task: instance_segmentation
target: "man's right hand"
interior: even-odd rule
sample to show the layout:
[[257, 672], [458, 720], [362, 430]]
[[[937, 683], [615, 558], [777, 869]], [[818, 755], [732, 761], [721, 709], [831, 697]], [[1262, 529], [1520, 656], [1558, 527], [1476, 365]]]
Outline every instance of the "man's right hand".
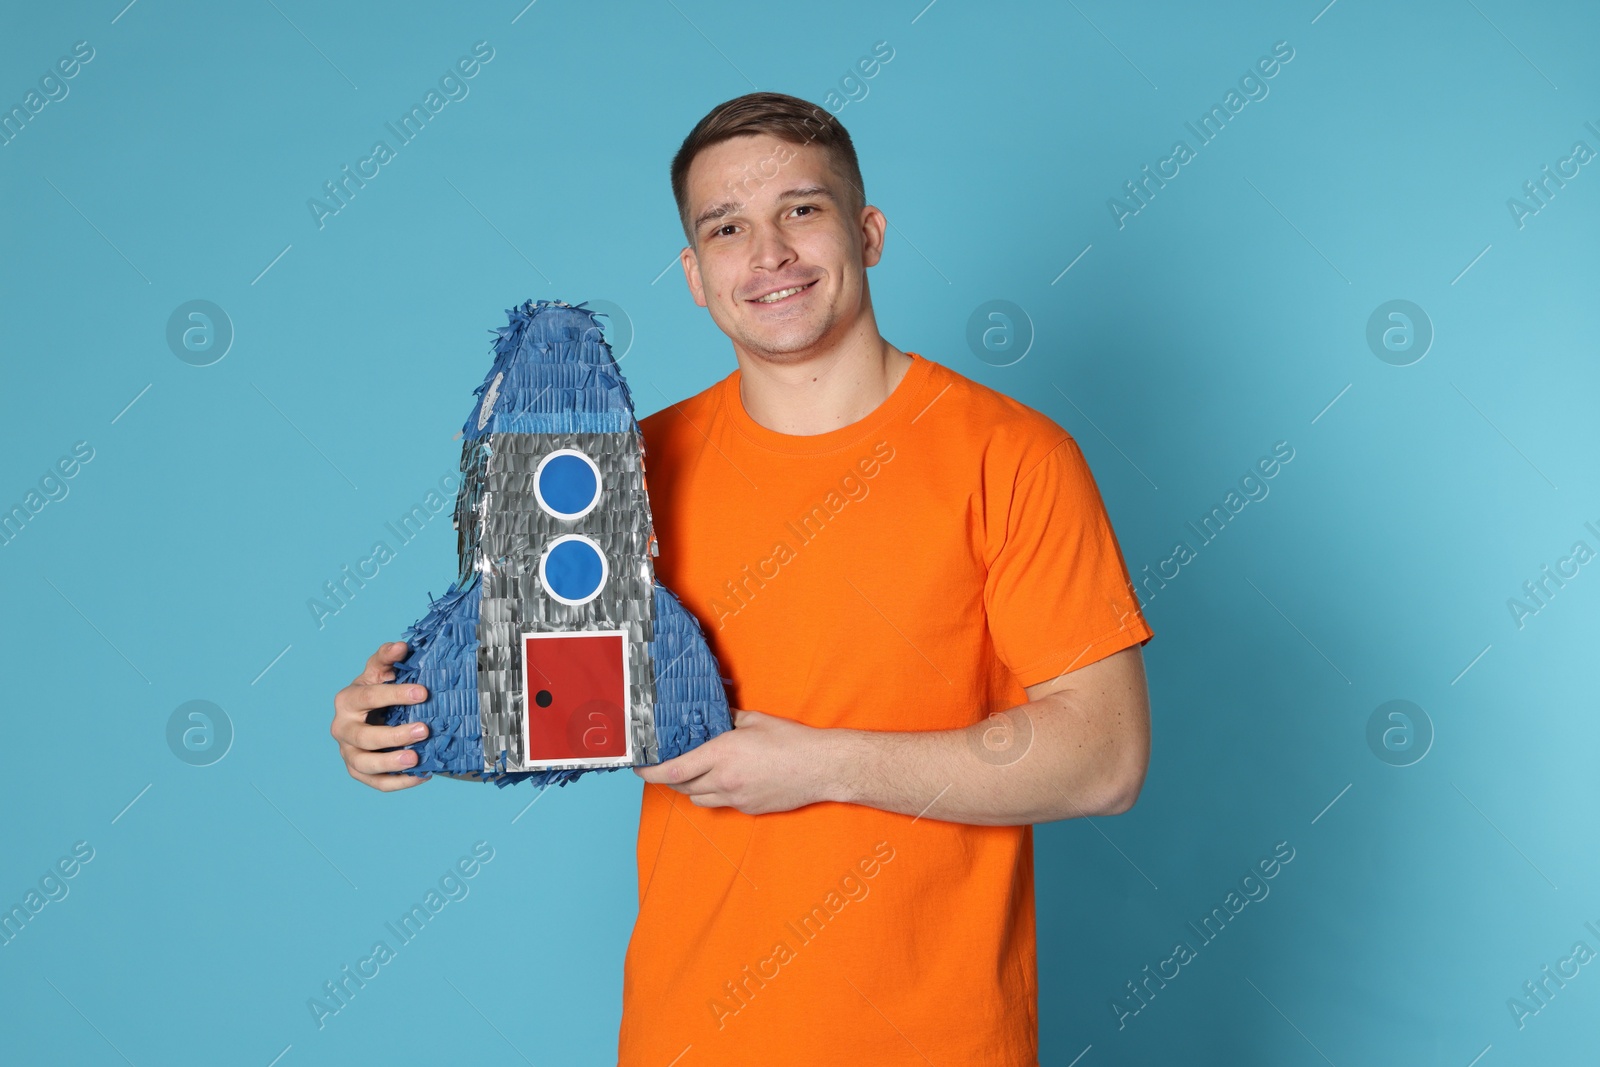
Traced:
[[362, 674], [337, 693], [334, 700], [335, 713], [330, 731], [352, 778], [382, 791], [394, 791], [417, 786], [429, 778], [398, 773], [418, 763], [418, 753], [401, 747], [427, 736], [428, 727], [422, 723], [386, 726], [369, 724], [368, 712], [395, 705], [419, 703], [427, 698], [426, 688], [416, 684], [395, 685], [393, 664], [406, 656], [409, 647], [402, 641], [383, 645], [370, 657]]

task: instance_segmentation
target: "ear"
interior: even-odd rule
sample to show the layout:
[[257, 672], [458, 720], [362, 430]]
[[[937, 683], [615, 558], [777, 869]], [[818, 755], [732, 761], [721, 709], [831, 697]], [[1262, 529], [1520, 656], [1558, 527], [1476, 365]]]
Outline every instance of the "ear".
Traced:
[[680, 252], [680, 262], [691, 294], [697, 305], [703, 308], [708, 306], [700, 276], [697, 256], [692, 248], [687, 246]]
[[862, 210], [860, 222], [860, 231], [862, 243], [862, 263], [864, 268], [873, 267], [881, 260], [884, 246], [887, 222], [886, 218], [878, 208], [867, 204]]

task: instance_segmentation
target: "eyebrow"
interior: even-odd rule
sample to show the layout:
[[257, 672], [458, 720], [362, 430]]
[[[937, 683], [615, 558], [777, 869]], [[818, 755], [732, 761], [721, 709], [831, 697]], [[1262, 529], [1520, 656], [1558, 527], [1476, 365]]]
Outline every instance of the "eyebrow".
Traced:
[[[802, 187], [792, 188], [781, 193], [776, 198], [780, 201], [820, 197], [833, 201], [837, 199], [831, 190], [822, 185], [812, 185]], [[741, 202], [729, 200], [714, 205], [701, 212], [694, 222], [694, 229], [698, 230], [705, 222], [720, 218], [737, 211], [743, 206]]]

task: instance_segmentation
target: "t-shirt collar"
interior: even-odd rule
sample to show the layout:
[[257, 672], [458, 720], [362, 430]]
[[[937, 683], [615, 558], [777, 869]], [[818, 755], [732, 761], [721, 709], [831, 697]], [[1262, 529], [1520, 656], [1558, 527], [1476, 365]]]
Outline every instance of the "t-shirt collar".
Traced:
[[851, 444], [882, 427], [907, 411], [926, 388], [937, 365], [915, 352], [906, 351], [913, 362], [889, 396], [866, 416], [848, 425], [816, 435], [794, 435], [782, 433], [761, 426], [745, 410], [739, 392], [741, 371], [736, 369], [722, 381], [721, 401], [735, 428], [756, 446], [772, 451], [800, 455], [815, 455], [833, 451]]

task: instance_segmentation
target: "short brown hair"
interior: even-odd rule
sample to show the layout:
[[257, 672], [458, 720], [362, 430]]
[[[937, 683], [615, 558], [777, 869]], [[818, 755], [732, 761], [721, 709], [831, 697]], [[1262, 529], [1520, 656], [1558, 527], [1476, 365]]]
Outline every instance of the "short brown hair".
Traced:
[[755, 92], [726, 101], [712, 109], [690, 130], [671, 163], [671, 185], [683, 227], [691, 245], [695, 242], [689, 219], [687, 176], [693, 160], [703, 149], [742, 135], [767, 133], [793, 145], [817, 144], [825, 150], [834, 169], [850, 185], [845, 197], [852, 214], [857, 214], [866, 200], [857, 156], [849, 133], [831, 113], [802, 99], [781, 93]]

